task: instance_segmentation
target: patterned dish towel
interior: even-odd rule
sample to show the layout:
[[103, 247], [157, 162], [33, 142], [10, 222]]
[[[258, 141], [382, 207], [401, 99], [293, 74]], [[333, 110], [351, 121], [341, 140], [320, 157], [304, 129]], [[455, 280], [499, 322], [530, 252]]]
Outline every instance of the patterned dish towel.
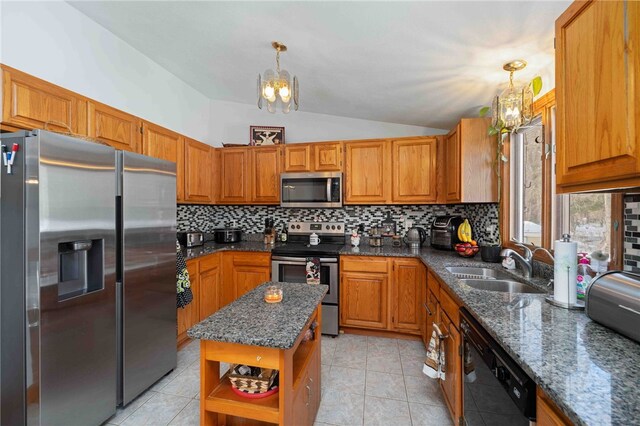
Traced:
[[306, 259], [306, 284], [320, 284], [320, 259], [316, 257], [310, 257]]
[[182, 253], [180, 245], [178, 241], [176, 241], [177, 258], [176, 267], [177, 291], [177, 307], [184, 309], [193, 299], [193, 295], [190, 286], [190, 280], [189, 275], [184, 257]]
[[445, 358], [444, 351], [442, 349], [443, 344], [441, 340], [443, 334], [437, 324], [434, 322], [432, 334], [427, 352], [427, 356], [423, 366], [423, 373], [431, 378], [445, 380]]

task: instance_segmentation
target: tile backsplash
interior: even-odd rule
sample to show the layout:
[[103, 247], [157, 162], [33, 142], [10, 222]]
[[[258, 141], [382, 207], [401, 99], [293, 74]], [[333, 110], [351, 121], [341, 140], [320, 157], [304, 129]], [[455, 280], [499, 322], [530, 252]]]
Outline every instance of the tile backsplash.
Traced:
[[178, 205], [178, 231], [198, 230], [208, 232], [216, 228], [235, 224], [243, 229], [246, 234], [257, 234], [262, 232], [265, 218], [270, 217], [275, 220], [277, 229], [281, 229], [282, 225], [291, 221], [338, 221], [345, 222], [347, 231], [353, 229], [360, 223], [364, 224], [366, 229], [385, 220], [388, 211], [397, 225], [398, 233], [404, 233], [402, 218], [413, 221], [414, 224], [423, 226], [429, 233], [429, 227], [435, 216], [450, 214], [458, 214], [469, 219], [474, 229], [474, 238], [477, 234], [480, 242], [498, 239], [498, 204], [458, 204], [456, 205], [415, 205], [393, 206], [346, 206], [334, 209], [315, 209], [283, 208], [276, 206], [223, 206], [201, 205]]
[[629, 195], [624, 198], [624, 270], [633, 272], [640, 273], [640, 195]]

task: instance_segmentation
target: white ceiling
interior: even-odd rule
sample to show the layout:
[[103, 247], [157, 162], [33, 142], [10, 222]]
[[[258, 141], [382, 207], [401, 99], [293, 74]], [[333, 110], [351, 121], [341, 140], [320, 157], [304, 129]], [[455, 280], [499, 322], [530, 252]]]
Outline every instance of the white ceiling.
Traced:
[[451, 1], [423, 2], [288, 2], [72, 1], [73, 6], [210, 98], [245, 103], [256, 103], [256, 74], [275, 67], [275, 53], [270, 44], [273, 39], [284, 42], [290, 49], [281, 56], [281, 66], [300, 78], [301, 110], [364, 119], [448, 129], [461, 117], [476, 116], [479, 107], [490, 103], [493, 96], [506, 85], [508, 74], [501, 69], [503, 63], [513, 58], [524, 58], [530, 65], [519, 75], [524, 81], [541, 74], [548, 88], [553, 86], [554, 20], [570, 5], [568, 1], [459, 2]]

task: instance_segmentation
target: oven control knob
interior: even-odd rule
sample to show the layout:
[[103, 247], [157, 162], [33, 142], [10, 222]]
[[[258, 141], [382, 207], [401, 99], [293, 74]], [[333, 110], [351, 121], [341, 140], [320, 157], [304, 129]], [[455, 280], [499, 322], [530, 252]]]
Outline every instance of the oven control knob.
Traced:
[[300, 225], [296, 225], [296, 229], [300, 229]]
[[295, 225], [291, 224], [290, 227], [291, 229], [295, 229]]
[[335, 225], [332, 225], [331, 228], [333, 230], [337, 229], [336, 228]]
[[339, 224], [337, 227], [338, 230], [341, 230], [341, 226]]
[[497, 378], [500, 382], [503, 382], [509, 379], [509, 373], [506, 369], [506, 368], [502, 366], [498, 366], [495, 371], [495, 374]]
[[328, 230], [330, 227], [329, 225], [325, 225], [327, 226], [324, 228]]

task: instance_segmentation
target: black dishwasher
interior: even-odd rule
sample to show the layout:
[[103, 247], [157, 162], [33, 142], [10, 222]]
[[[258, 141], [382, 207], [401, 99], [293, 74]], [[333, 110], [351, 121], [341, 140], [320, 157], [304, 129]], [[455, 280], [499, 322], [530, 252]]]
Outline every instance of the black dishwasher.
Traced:
[[529, 425], [529, 421], [536, 421], [536, 386], [534, 382], [471, 315], [466, 309], [462, 308], [460, 312], [460, 324], [466, 356], [463, 392], [464, 420], [466, 425], [472, 426], [479, 425]]

